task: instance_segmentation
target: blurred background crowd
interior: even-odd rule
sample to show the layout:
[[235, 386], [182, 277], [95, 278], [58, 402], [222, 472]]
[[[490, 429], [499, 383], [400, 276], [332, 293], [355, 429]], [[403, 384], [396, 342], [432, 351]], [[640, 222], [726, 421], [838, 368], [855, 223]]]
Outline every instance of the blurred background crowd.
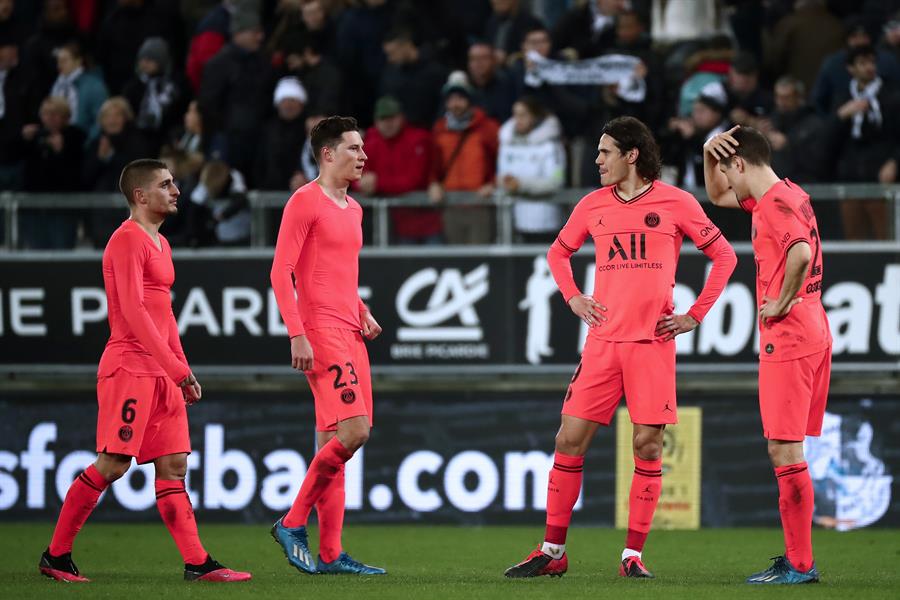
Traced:
[[[492, 197], [501, 192], [514, 198], [513, 219], [518, 242], [550, 242], [567, 216], [566, 206], [547, 200], [564, 188], [597, 187], [596, 144], [604, 123], [620, 114], [638, 117], [656, 132], [663, 151], [663, 180], [688, 188], [702, 187], [702, 145], [708, 137], [735, 124], [753, 125], [769, 136], [777, 173], [799, 183], [895, 183], [900, 149], [900, 0], [184, 0], [0, 0], [0, 189], [38, 193], [115, 192], [122, 167], [135, 158], [157, 156], [169, 163], [182, 191], [179, 214], [163, 228], [174, 246], [246, 245], [250, 237], [249, 190], [290, 191], [317, 177], [308, 142], [309, 130], [327, 114], [356, 116], [364, 133], [368, 167], [354, 195], [386, 197], [421, 192], [425, 205], [391, 208], [391, 241], [396, 244], [489, 243], [494, 236]], [[20, 247], [34, 248], [102, 247], [123, 215], [110, 209], [30, 210], [20, 210]], [[885, 239], [889, 232], [885, 201], [864, 200], [817, 207], [823, 237], [834, 239]], [[479, 203], [445, 205], [448, 192], [470, 192]]]

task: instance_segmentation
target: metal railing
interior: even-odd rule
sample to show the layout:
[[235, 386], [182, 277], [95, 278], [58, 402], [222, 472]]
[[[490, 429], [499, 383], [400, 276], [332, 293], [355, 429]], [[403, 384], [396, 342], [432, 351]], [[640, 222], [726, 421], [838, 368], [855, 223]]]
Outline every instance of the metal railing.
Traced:
[[[24, 209], [122, 209], [124, 219], [124, 201], [120, 194], [108, 193], [40, 194], [4, 191], [0, 195], [0, 209], [4, 216], [5, 233], [2, 249], [8, 251], [17, 250], [19, 237], [19, 212]], [[900, 184], [807, 184], [804, 188], [816, 202], [829, 201], [885, 199], [888, 205], [892, 239], [900, 241]], [[471, 192], [448, 192], [441, 207], [468, 206], [493, 206], [496, 210], [496, 236], [494, 245], [509, 246], [515, 241], [512, 211], [516, 198], [499, 191], [489, 198], [482, 198]], [[372, 246], [388, 247], [390, 237], [390, 208], [395, 207], [434, 207], [424, 192], [415, 192], [395, 197], [367, 197], [360, 194], [353, 195], [361, 205], [372, 210], [373, 226]], [[290, 192], [252, 191], [248, 194], [252, 218], [250, 246], [265, 247], [273, 245], [271, 221], [275, 210], [280, 210], [290, 196]], [[570, 206], [592, 190], [591, 188], [566, 188], [552, 197], [540, 199]], [[702, 202], [709, 202], [703, 189], [688, 190]]]

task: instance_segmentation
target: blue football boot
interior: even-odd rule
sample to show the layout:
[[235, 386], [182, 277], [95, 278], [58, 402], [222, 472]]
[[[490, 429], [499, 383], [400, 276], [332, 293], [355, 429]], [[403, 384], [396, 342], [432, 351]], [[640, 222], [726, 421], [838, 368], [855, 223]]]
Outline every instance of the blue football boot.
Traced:
[[357, 561], [345, 552], [341, 552], [338, 558], [329, 563], [323, 561], [320, 555], [318, 558], [316, 567], [319, 574], [344, 574], [367, 575], [381, 575], [386, 574], [386, 570], [382, 568], [366, 565]]
[[752, 575], [746, 579], [746, 583], [751, 584], [798, 584], [817, 583], [819, 580], [819, 574], [814, 563], [807, 572], [798, 571], [788, 560], [785, 556], [773, 557], [773, 565], [764, 571]]
[[289, 563], [303, 573], [310, 574], [316, 574], [317, 570], [312, 556], [308, 546], [308, 536], [305, 526], [290, 528], [284, 526], [281, 518], [271, 528], [271, 535], [282, 548]]

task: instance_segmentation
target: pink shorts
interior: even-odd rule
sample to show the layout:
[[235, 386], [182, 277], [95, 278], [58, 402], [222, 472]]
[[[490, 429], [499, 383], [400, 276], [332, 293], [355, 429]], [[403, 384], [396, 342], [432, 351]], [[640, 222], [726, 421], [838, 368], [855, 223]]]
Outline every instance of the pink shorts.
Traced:
[[369, 416], [370, 427], [373, 422], [373, 405], [370, 366], [366, 347], [360, 332], [346, 329], [332, 328], [307, 330], [306, 335], [313, 349], [314, 361], [313, 370], [307, 376], [315, 401], [317, 431], [336, 431], [338, 422], [357, 416]]
[[829, 391], [832, 348], [797, 359], [784, 361], [761, 361], [759, 372], [759, 402], [765, 439], [803, 442], [805, 436], [820, 436]]
[[186, 406], [182, 390], [168, 377], [134, 375], [120, 368], [110, 376], [98, 378], [98, 420], [96, 442], [97, 453], [120, 454], [135, 457], [140, 465], [166, 455], [191, 452]]
[[675, 385], [675, 341], [615, 342], [595, 339], [589, 336], [584, 347], [581, 360], [571, 380], [563, 405], [562, 414], [608, 425], [624, 393], [631, 421], [637, 424], [653, 425], [677, 423], [677, 411]]

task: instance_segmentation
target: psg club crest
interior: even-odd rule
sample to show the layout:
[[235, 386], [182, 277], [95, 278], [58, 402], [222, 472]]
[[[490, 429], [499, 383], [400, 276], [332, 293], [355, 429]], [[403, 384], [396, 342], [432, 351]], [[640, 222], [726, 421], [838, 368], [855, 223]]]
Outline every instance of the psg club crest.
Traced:
[[884, 462], [875, 453], [880, 449], [873, 425], [858, 415], [841, 415], [825, 412], [821, 437], [807, 437], [804, 443], [804, 451], [813, 483], [816, 497], [814, 521], [821, 526], [842, 531], [865, 527], [878, 521], [889, 509], [891, 497], [892, 476], [887, 472]]
[[355, 392], [350, 389], [346, 389], [341, 392], [341, 401], [346, 404], [352, 404], [355, 400]]
[[660, 217], [657, 213], [653, 212], [649, 212], [645, 217], [644, 221], [646, 226], [651, 227], [657, 227], [660, 222]]
[[127, 442], [133, 437], [133, 431], [131, 426], [127, 425], [123, 425], [119, 430], [118, 435], [122, 441]]

